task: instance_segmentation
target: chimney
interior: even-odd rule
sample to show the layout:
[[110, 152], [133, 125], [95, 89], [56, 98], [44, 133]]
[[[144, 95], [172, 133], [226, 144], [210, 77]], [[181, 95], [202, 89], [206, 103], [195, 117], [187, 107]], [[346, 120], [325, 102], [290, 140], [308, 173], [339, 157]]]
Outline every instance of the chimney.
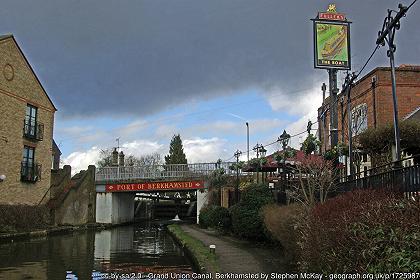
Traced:
[[113, 152], [112, 153], [112, 166], [118, 166], [118, 153], [117, 148], [114, 148]]
[[124, 166], [124, 157], [125, 157], [123, 152], [122, 150], [119, 154], [119, 166]]

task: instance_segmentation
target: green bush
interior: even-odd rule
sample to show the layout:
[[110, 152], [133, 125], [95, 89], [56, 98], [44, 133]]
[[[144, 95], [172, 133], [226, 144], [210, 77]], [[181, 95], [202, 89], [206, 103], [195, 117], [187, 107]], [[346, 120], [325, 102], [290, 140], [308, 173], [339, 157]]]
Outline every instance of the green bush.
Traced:
[[223, 207], [219, 206], [210, 206], [204, 208], [200, 211], [199, 220], [199, 222], [200, 226], [205, 228], [210, 227], [219, 229], [225, 231], [229, 230], [231, 226], [231, 218], [229, 210]]
[[396, 194], [376, 190], [359, 190], [343, 194], [318, 205], [312, 209], [309, 215], [302, 240], [302, 270], [314, 271], [326, 273], [348, 273], [355, 272], [366, 273], [405, 272], [420, 271], [420, 230], [419, 203], [401, 198]]
[[262, 207], [266, 205], [274, 202], [272, 194], [266, 184], [252, 184], [242, 192], [241, 202], [230, 208], [230, 210], [232, 217], [232, 229], [234, 233], [240, 237], [254, 239], [265, 239], [267, 236], [266, 231], [264, 227], [262, 214], [261, 211]]

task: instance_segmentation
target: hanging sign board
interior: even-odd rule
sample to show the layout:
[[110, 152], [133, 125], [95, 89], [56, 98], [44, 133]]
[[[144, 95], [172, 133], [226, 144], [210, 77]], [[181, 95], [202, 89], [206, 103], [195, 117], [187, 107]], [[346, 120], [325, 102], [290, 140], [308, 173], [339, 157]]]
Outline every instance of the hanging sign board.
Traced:
[[334, 69], [351, 70], [350, 42], [350, 22], [346, 20], [345, 14], [336, 13], [335, 5], [330, 5], [327, 12], [320, 12], [317, 18], [313, 19], [314, 41], [314, 67], [318, 68], [328, 69], [332, 68]]

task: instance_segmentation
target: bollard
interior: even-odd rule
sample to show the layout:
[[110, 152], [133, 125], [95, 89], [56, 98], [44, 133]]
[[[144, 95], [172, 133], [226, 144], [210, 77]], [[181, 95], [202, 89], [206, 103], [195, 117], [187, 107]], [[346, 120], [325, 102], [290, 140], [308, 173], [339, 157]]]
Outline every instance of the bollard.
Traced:
[[210, 253], [215, 254], [216, 245], [209, 245]]

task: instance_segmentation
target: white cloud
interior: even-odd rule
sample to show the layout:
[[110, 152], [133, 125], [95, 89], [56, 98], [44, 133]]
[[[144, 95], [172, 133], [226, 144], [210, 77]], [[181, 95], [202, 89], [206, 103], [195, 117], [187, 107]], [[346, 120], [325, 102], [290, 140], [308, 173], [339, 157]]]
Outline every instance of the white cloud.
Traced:
[[[82, 170], [86, 170], [89, 165], [95, 165], [100, 158], [101, 149], [96, 146], [94, 146], [89, 149], [84, 151], [80, 151], [74, 152], [69, 155], [62, 160], [64, 165], [70, 165], [72, 168], [72, 175]], [[122, 151], [127, 155], [133, 155], [137, 157], [144, 155], [153, 153], [157, 152], [158, 153], [163, 154], [163, 145], [156, 142], [149, 141], [145, 140], [138, 140], [130, 142], [124, 143], [121, 146]]]
[[322, 101], [322, 93], [319, 86], [312, 89], [305, 90], [299, 93], [296, 93], [296, 97], [291, 97], [291, 94], [283, 92], [279, 87], [270, 91], [267, 96], [268, 101], [271, 107], [275, 111], [285, 111], [290, 114], [299, 116], [303, 114], [307, 115], [313, 108], [321, 105]]
[[100, 154], [100, 150], [98, 147], [94, 146], [89, 149], [90, 150], [84, 151], [80, 151], [74, 152], [69, 155], [63, 159], [63, 164], [66, 165], [70, 165], [72, 168], [72, 174], [74, 174], [82, 170], [86, 170], [89, 165], [93, 165], [99, 160]]
[[146, 140], [136, 140], [134, 141], [125, 143], [121, 146], [123, 151], [125, 155], [132, 155], [138, 157], [140, 157], [149, 154], [156, 153], [163, 154], [164, 150], [164, 145], [157, 142], [150, 141]]
[[226, 140], [223, 140], [216, 137], [205, 139], [201, 138], [187, 139], [183, 141], [184, 151], [187, 157], [189, 163], [193, 163], [216, 162], [220, 158], [224, 159], [228, 153], [225, 147], [226, 143]]
[[158, 126], [155, 131], [155, 136], [160, 139], [171, 139], [173, 135], [177, 133], [178, 130], [176, 126], [174, 125], [166, 125], [167, 124], [159, 126]]

